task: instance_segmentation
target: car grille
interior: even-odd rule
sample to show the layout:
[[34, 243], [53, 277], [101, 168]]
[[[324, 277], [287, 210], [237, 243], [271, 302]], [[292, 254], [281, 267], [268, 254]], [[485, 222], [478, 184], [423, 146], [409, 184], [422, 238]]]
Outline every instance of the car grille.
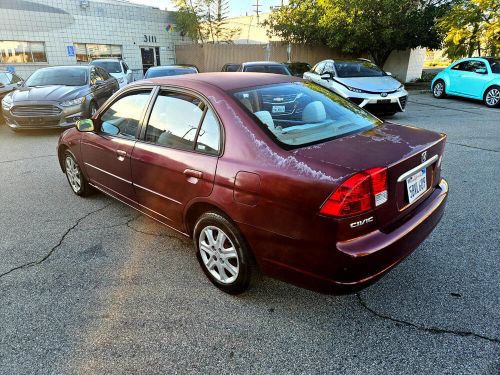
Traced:
[[23, 127], [56, 127], [59, 125], [59, 118], [54, 119], [52, 118], [35, 117], [33, 118], [26, 118], [16, 119], [16, 122], [18, 126]]
[[400, 104], [402, 109], [405, 109], [407, 102], [407, 96], [404, 96], [399, 98]]
[[11, 113], [15, 116], [23, 117], [46, 116], [56, 116], [61, 113], [61, 109], [55, 106], [51, 105], [28, 105], [22, 106], [15, 106], [11, 109]]

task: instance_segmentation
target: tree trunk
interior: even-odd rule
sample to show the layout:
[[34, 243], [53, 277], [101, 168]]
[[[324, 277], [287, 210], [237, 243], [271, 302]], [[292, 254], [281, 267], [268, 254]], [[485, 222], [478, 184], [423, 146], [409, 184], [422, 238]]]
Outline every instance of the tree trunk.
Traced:
[[392, 52], [394, 50], [386, 50], [382, 51], [379, 50], [375, 51], [369, 51], [374, 63], [381, 68], [383, 68], [383, 66]]

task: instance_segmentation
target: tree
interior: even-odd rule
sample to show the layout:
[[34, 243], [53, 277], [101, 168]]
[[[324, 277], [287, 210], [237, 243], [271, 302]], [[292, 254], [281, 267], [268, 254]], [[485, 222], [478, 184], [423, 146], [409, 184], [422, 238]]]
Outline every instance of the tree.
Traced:
[[439, 19], [438, 25], [446, 35], [444, 41], [445, 54], [451, 59], [456, 59], [467, 56], [470, 57], [477, 51], [478, 55], [485, 54], [496, 55], [500, 50], [500, 3], [496, 0], [460, 0], [455, 1], [449, 12]]
[[275, 35], [288, 42], [325, 45], [346, 54], [358, 55], [369, 52], [377, 65], [383, 66], [392, 51], [418, 47], [438, 48], [442, 39], [441, 31], [435, 24], [436, 19], [441, 16], [448, 5], [446, 0], [294, 0], [290, 0], [289, 4], [273, 11], [267, 21], [271, 35]]
[[175, 4], [178, 9], [176, 24], [179, 30], [192, 39], [195, 43], [199, 42], [203, 43], [207, 42], [214, 43], [231, 43], [234, 36], [241, 30], [227, 27], [227, 21], [229, 10], [228, 0], [176, 0]]

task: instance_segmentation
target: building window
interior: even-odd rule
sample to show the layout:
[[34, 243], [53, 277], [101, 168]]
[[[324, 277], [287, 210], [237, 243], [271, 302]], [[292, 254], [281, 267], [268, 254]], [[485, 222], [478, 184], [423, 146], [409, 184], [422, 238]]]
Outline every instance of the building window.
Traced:
[[0, 63], [9, 64], [14, 63], [30, 63], [47, 62], [45, 47], [45, 42], [12, 41], [0, 41]]
[[101, 58], [122, 58], [122, 46], [118, 45], [94, 44], [74, 43], [75, 49], [76, 58], [78, 62], [88, 62], [94, 59]]

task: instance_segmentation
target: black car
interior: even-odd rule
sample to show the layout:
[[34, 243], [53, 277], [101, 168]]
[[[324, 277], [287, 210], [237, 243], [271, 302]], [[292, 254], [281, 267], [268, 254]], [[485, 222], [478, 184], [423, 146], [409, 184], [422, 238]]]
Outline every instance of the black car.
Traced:
[[288, 68], [283, 64], [277, 62], [265, 61], [259, 61], [255, 62], [248, 62], [242, 63], [238, 70], [240, 72], [248, 72], [269, 73], [285, 75], [291, 76], [291, 74]]
[[90, 66], [62, 66], [56, 67], [43, 68], [36, 71], [16, 90], [6, 95], [2, 101], [2, 111], [8, 126], [13, 130], [47, 128], [65, 128], [74, 126], [77, 121], [83, 118], [91, 117], [104, 102], [119, 89], [118, 81], [100, 67]]
[[146, 79], [159, 77], [180, 75], [197, 73], [199, 72], [196, 66], [192, 65], [167, 65], [163, 66], [157, 66], [149, 68], [146, 72], [144, 78]]
[[311, 70], [313, 68], [308, 63], [302, 62], [292, 62], [290, 63], [284, 63], [287, 67], [293, 76], [294, 76], [302, 78], [304, 73]]
[[236, 72], [240, 68], [241, 64], [233, 63], [226, 63], [222, 68], [221, 72]]

